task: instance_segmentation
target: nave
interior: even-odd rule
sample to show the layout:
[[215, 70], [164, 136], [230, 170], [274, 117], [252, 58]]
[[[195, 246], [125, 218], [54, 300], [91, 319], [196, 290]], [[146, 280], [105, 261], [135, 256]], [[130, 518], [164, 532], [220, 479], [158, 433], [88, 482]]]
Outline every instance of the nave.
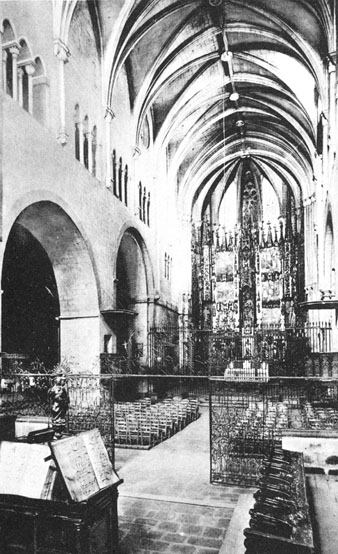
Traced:
[[161, 444], [147, 451], [116, 449], [115, 453], [117, 473], [125, 482], [120, 488], [119, 505], [119, 526], [121, 554], [141, 554], [159, 552], [197, 554], [214, 554], [218, 553], [239, 496], [242, 490], [236, 487], [213, 486], [209, 481], [210, 464], [209, 435], [209, 418], [207, 408], [202, 408], [201, 417], [186, 428]]
[[[209, 413], [206, 407], [202, 407], [200, 417], [176, 435], [148, 451], [142, 451], [117, 448], [115, 454], [116, 468], [124, 483], [120, 488], [119, 505], [119, 522], [120, 554], [154, 554], [159, 552], [193, 554], [244, 554], [244, 536], [241, 531], [248, 525], [249, 515], [237, 509], [240, 504], [250, 505], [250, 500], [256, 488], [213, 485], [209, 482], [210, 461], [209, 436]], [[338, 478], [334, 475], [314, 475], [307, 475], [308, 496], [310, 504], [316, 549], [314, 554], [336, 554], [336, 524], [338, 516]]]

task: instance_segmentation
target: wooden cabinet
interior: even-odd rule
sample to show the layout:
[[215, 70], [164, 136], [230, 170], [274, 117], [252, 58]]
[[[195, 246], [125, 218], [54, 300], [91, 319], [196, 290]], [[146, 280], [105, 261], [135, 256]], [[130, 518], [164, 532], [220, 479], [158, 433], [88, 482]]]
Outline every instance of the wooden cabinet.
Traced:
[[84, 502], [38, 500], [12, 495], [0, 495], [0, 552], [8, 554], [26, 553], [33, 554], [118, 554], [118, 515], [117, 504], [118, 492], [117, 488], [121, 481], [105, 489], [100, 491]]

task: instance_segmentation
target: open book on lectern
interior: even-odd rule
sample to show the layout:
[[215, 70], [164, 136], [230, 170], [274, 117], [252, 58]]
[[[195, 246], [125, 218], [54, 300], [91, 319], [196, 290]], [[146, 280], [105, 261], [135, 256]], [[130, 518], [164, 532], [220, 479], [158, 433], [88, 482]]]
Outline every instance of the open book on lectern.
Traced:
[[56, 470], [54, 462], [51, 458], [50, 449], [48, 445], [38, 444], [31, 444], [18, 442], [2, 441], [0, 444], [0, 494], [14, 495], [37, 499], [49, 499], [55, 482], [56, 474]]
[[73, 501], [80, 502], [85, 500], [102, 489], [112, 485], [118, 482], [119, 478], [114, 470], [103, 442], [102, 438], [98, 429], [93, 429], [74, 436], [63, 439], [50, 443], [50, 447], [56, 464], [62, 476], [70, 496]]
[[[68, 494], [73, 501], [78, 502], [86, 500], [95, 493], [120, 481], [112, 466], [98, 428], [88, 431], [47, 444], [34, 444], [5, 441], [0, 442], [0, 494], [21, 496], [35, 499], [54, 500], [66, 499]], [[65, 495], [63, 491], [62, 481], [66, 485]]]

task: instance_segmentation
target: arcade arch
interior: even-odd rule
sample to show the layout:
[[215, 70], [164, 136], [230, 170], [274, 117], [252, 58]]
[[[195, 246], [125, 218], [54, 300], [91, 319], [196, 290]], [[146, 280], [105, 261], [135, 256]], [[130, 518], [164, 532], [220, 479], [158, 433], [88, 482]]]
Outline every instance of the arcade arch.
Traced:
[[7, 242], [3, 262], [2, 279], [3, 301], [3, 349], [28, 355], [32, 359], [37, 356], [50, 367], [61, 359], [68, 359], [78, 370], [91, 371], [96, 364], [99, 351], [99, 327], [100, 323], [97, 286], [92, 263], [86, 243], [78, 228], [65, 211], [58, 205], [49, 201], [41, 201], [30, 205], [22, 211], [13, 224]]
[[329, 211], [327, 217], [325, 233], [324, 256], [324, 277], [325, 285], [327, 290], [327, 294], [331, 297], [335, 291], [335, 269], [334, 242], [334, 235], [333, 228], [331, 211]]
[[124, 232], [120, 242], [116, 260], [116, 319], [114, 323], [114, 330], [116, 337], [116, 354], [138, 357], [141, 363], [146, 361], [147, 349], [147, 335], [149, 323], [149, 290], [151, 283], [151, 274], [149, 261], [146, 248], [142, 238], [135, 229], [129, 228]]

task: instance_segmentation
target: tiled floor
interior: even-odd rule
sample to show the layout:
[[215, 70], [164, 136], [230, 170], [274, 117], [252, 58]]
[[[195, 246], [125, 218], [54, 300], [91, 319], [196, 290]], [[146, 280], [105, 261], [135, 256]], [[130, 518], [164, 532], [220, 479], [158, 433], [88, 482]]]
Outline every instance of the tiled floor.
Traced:
[[124, 484], [120, 486], [119, 509], [120, 549], [121, 554], [151, 554], [160, 552], [174, 554], [217, 554], [221, 546], [239, 495], [246, 490], [233, 487], [214, 486], [209, 483], [209, 423], [207, 410], [198, 420], [170, 439], [148, 451], [127, 451], [123, 449], [116, 451], [116, 467], [119, 474], [124, 480]]
[[190, 554], [217, 554], [222, 544], [225, 532], [230, 520], [232, 509], [226, 509], [163, 501], [135, 499], [121, 497], [119, 506], [120, 514], [119, 522], [120, 534], [121, 554], [164, 552], [172, 553], [176, 552]]

